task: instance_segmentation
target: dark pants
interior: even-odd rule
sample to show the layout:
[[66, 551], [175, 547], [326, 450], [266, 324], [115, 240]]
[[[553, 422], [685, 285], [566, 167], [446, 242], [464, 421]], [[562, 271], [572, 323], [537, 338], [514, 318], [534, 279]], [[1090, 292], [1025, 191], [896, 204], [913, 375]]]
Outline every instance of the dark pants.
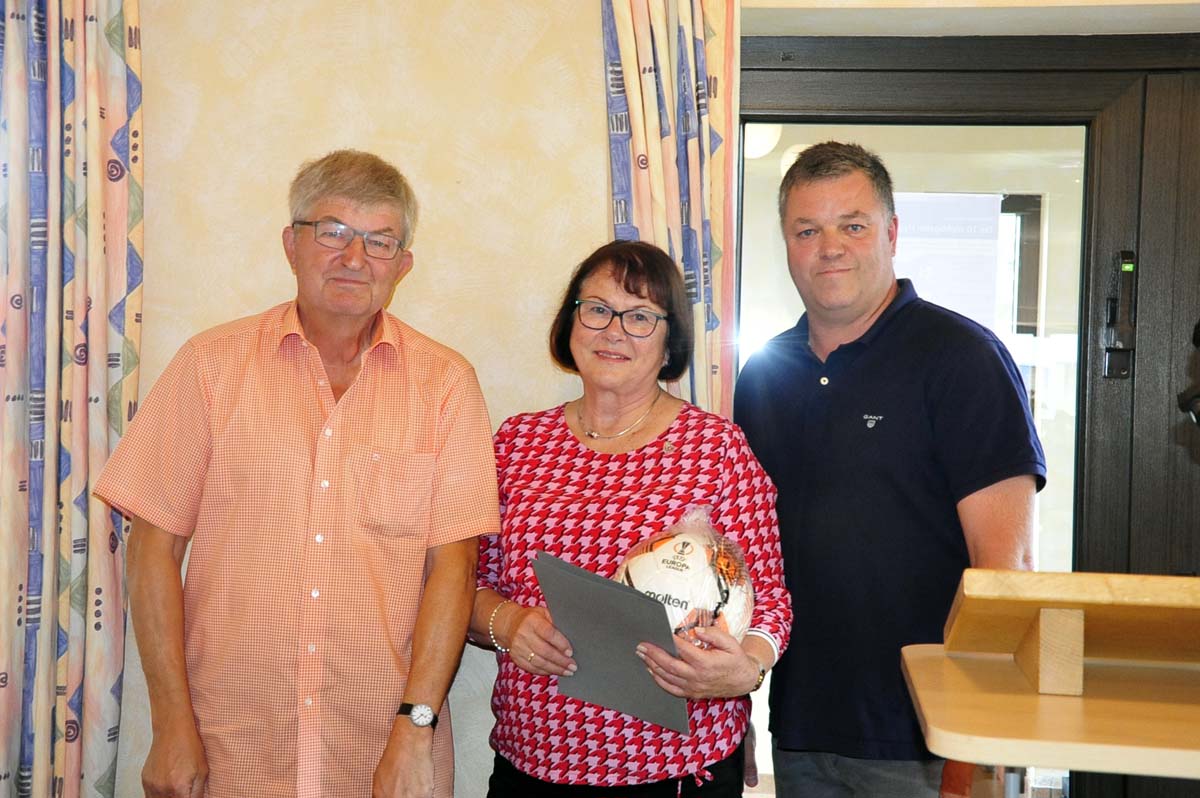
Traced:
[[744, 756], [743, 742], [729, 757], [706, 767], [714, 778], [697, 786], [693, 776], [625, 787], [615, 786], [561, 785], [542, 781], [527, 775], [516, 769], [508, 760], [496, 753], [493, 773], [489, 781], [488, 798], [660, 798], [675, 798], [679, 796], [701, 798], [741, 798], [743, 791]]
[[943, 760], [913, 761], [859, 759], [828, 753], [784, 750], [773, 744], [776, 792], [778, 798], [938, 798]]

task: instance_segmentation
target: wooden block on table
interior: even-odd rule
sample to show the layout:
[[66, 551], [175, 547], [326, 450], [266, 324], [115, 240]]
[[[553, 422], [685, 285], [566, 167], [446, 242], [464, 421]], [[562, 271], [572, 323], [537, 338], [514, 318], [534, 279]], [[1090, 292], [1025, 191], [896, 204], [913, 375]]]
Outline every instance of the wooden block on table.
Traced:
[[1018, 666], [1039, 693], [1061, 695], [1082, 695], [1083, 685], [1084, 611], [1077, 609], [1042, 608], [1029, 627], [1013, 655]]
[[1063, 573], [969, 569], [965, 571], [944, 630], [946, 652], [1014, 653], [1042, 608], [1083, 610], [1086, 614], [1083, 657], [1091, 661], [1112, 660], [1167, 663], [1200, 663], [1200, 578], [1131, 574]]

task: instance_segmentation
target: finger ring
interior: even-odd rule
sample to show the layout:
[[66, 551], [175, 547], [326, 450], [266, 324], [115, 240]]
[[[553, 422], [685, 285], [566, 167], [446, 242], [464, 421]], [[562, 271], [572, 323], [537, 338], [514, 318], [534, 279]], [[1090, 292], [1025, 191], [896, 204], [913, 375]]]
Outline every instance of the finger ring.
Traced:
[[531, 650], [529, 653], [528, 658], [529, 662], [532, 664], [537, 657], [536, 653], [535, 653]]

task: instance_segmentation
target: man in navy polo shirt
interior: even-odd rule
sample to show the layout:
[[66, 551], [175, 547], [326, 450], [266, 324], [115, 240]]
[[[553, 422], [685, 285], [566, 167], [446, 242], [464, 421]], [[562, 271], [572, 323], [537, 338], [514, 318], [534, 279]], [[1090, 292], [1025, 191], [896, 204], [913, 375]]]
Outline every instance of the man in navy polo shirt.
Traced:
[[795, 327], [776, 337], [749, 360], [738, 381], [733, 416], [776, 485], [786, 576], [795, 611], [792, 644], [773, 670], [769, 700], [778, 796], [813, 798], [908, 798], [938, 795], [943, 763], [927, 751], [900, 670], [900, 648], [911, 643], [938, 642], [961, 574], [965, 567], [1031, 568], [1034, 493], [1045, 484], [1045, 462], [1018, 369], [997, 336], [969, 319], [920, 299], [910, 281], [896, 279], [893, 268], [898, 229], [890, 177], [878, 157], [858, 145], [827, 142], [803, 151], [780, 184], [779, 205], [789, 270], [807, 311]]

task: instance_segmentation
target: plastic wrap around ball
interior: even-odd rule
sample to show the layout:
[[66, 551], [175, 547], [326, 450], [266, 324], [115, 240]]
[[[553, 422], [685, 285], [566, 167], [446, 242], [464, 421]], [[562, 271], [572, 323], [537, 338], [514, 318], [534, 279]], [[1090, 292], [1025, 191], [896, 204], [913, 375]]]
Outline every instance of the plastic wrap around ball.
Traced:
[[702, 626], [717, 626], [740, 641], [748, 628], [754, 604], [753, 588], [742, 550], [738, 544], [715, 531], [710, 524], [706, 507], [688, 508], [678, 523], [663, 532], [635, 544], [626, 555], [613, 578], [655, 599], [664, 605], [674, 632], [697, 642], [693, 629]]

